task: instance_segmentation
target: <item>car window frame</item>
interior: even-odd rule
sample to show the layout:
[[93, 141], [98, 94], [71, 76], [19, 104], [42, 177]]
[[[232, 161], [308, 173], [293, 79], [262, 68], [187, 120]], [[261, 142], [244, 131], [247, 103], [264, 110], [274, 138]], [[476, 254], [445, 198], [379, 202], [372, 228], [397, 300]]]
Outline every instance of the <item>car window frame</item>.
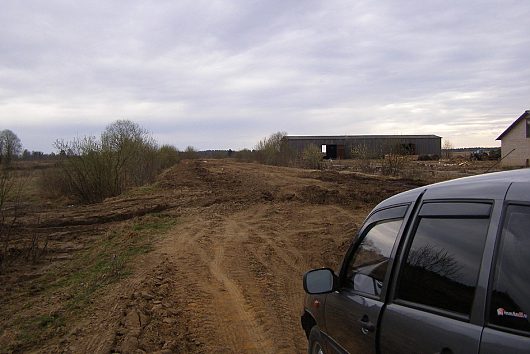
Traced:
[[[400, 239], [403, 235], [406, 224], [411, 212], [413, 203], [401, 203], [393, 205], [389, 205], [373, 211], [368, 215], [356, 236], [350, 246], [343, 260], [338, 278], [338, 290], [347, 290], [364, 297], [379, 301], [385, 301], [388, 284], [391, 278], [393, 264]], [[401, 219], [402, 221], [398, 233], [390, 254], [388, 267], [380, 296], [371, 295], [363, 292], [357, 291], [346, 285], [346, 276], [349, 264], [364, 239], [373, 227], [380, 223], [392, 221]], [[377, 217], [377, 213], [384, 213], [391, 209], [395, 209], [405, 207], [404, 213], [400, 216], [384, 218]]]
[[502, 214], [499, 222], [490, 269], [486, 297], [486, 305], [484, 309], [484, 327], [494, 330], [519, 336], [530, 337], [530, 332], [527, 332], [491, 323], [490, 322], [490, 308], [492, 299], [492, 295], [498, 259], [500, 252], [499, 248], [502, 241], [502, 235], [504, 231], [509, 206], [519, 206], [530, 207], [530, 202], [524, 201], [508, 200], [503, 203], [502, 210]]
[[[481, 295], [485, 296], [485, 294], [479, 294], [482, 290], [481, 277], [486, 256], [492, 227], [500, 227], [493, 224], [496, 219], [496, 206], [498, 201], [494, 199], [461, 198], [459, 199], [453, 198], [443, 199], [428, 199], [420, 200], [415, 208], [415, 213], [410, 216], [409, 225], [405, 235], [402, 236], [402, 241], [395, 262], [394, 272], [392, 276], [392, 287], [388, 292], [389, 302], [414, 309], [469, 323], [477, 323], [476, 311], [477, 305], [475, 303]], [[471, 308], [469, 316], [446, 310], [397, 298], [398, 293], [399, 283], [404, 263], [407, 259], [415, 235], [421, 219], [425, 217], [436, 217], [436, 215], [429, 215], [421, 212], [424, 205], [429, 204], [447, 204], [459, 203], [486, 204], [490, 204], [489, 216], [475, 216], [466, 211], [462, 215], [458, 215], [450, 210], [450, 207], [445, 214], [439, 217], [446, 219], [471, 218], [484, 218], [489, 220], [482, 255], [481, 265], [479, 269], [474, 299]], [[480, 306], [480, 317], [479, 322], [484, 323], [483, 312], [486, 310], [486, 306]], [[489, 271], [490, 267], [486, 267], [489, 277]], [[499, 232], [496, 228], [495, 233]]]

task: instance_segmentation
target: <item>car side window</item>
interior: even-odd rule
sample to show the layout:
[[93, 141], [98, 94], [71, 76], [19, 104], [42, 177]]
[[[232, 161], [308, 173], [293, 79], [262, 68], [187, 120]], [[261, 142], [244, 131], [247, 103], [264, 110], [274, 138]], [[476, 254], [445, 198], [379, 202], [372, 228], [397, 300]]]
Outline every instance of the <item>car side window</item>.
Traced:
[[490, 296], [489, 319], [490, 324], [508, 329], [530, 333], [530, 324], [529, 320], [530, 310], [530, 206], [511, 205], [506, 208], [506, 215], [497, 255], [492, 291]]
[[[487, 203], [474, 206], [470, 203], [454, 205], [450, 203], [431, 203], [423, 206], [413, 234], [413, 238], [400, 273], [396, 298], [401, 300], [469, 317], [473, 301], [489, 223], [489, 213], [490, 207]], [[479, 215], [473, 215], [473, 207], [479, 211]], [[458, 215], [459, 210], [466, 215]], [[437, 209], [442, 212], [437, 214]]]
[[365, 234], [361, 242], [349, 261], [346, 273], [345, 286], [359, 292], [378, 297], [380, 297], [385, 276], [387, 271], [389, 258], [395, 241], [400, 229], [403, 219], [384, 220], [374, 223]]

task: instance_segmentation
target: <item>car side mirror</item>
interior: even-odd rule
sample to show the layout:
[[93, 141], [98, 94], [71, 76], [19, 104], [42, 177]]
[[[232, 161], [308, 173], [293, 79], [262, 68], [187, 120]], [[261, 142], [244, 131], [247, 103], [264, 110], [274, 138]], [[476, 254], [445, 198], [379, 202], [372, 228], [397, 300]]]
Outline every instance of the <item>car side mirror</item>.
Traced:
[[303, 278], [303, 282], [304, 290], [309, 294], [320, 294], [329, 293], [335, 290], [337, 282], [336, 277], [332, 269], [326, 268], [322, 268], [320, 269], [316, 269], [309, 271], [305, 274]]

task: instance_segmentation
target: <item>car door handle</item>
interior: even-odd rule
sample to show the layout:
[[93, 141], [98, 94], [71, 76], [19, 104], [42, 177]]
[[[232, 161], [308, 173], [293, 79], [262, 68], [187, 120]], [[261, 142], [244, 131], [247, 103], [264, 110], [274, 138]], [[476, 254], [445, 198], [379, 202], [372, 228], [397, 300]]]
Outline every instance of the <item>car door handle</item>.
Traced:
[[367, 315], [364, 315], [359, 321], [359, 322], [361, 326], [361, 332], [366, 335], [367, 334], [370, 332], [374, 332], [375, 331], [375, 327], [374, 325], [369, 319]]

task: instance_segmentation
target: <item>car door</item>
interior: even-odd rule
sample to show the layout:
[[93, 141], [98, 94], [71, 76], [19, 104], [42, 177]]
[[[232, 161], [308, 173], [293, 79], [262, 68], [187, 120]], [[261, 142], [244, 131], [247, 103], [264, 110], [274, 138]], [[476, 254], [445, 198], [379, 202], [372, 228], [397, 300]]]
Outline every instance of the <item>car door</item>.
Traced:
[[530, 218], [530, 205], [519, 203], [509, 203], [506, 208], [502, 230], [496, 249], [495, 265], [490, 284], [486, 326], [483, 333], [480, 354], [507, 353], [530, 353]]
[[494, 234], [488, 233], [493, 202], [442, 201], [425, 201], [420, 208], [400, 256], [400, 263], [389, 301], [382, 316], [381, 326], [380, 347], [383, 354], [392, 353], [456, 353], [469, 354], [478, 353], [482, 328], [481, 320], [472, 317], [477, 298], [482, 299], [485, 293], [476, 291], [481, 268], [483, 254], [487, 239], [494, 239]]
[[325, 334], [330, 338], [331, 350], [335, 352], [364, 353], [376, 353], [376, 328], [383, 303], [382, 296], [384, 292], [393, 255], [394, 245], [402, 227], [404, 217], [408, 208], [406, 204], [377, 211], [369, 217], [362, 228], [356, 241], [351, 248], [346, 257], [339, 276], [339, 290], [328, 295], [325, 304]]

